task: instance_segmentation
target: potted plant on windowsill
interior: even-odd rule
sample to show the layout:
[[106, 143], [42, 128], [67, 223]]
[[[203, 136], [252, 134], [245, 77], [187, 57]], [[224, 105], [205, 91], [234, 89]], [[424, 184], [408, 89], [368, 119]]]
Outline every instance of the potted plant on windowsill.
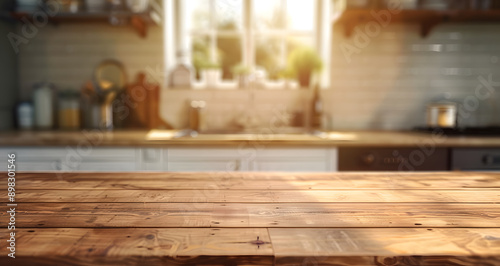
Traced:
[[287, 72], [296, 78], [299, 83], [300, 87], [304, 88], [308, 88], [310, 86], [312, 74], [321, 70], [323, 65], [320, 57], [315, 51], [310, 48], [305, 47], [301, 47], [292, 51], [288, 58], [288, 68]]
[[221, 81], [222, 75], [222, 70], [220, 66], [220, 64], [212, 62], [208, 62], [203, 64], [200, 68], [201, 68], [201, 79], [205, 84], [207, 88], [217, 88]]
[[232, 68], [233, 75], [236, 77], [238, 83], [238, 87], [241, 89], [245, 89], [249, 87], [250, 79], [250, 75], [252, 72], [251, 68], [248, 67], [241, 64], [240, 64]]

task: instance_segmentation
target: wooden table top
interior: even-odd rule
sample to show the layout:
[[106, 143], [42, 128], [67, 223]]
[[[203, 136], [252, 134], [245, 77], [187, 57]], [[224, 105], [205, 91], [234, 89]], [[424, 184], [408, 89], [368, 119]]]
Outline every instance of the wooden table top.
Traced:
[[500, 173], [345, 173], [301, 174], [279, 173], [228, 173], [71, 173], [60, 175], [56, 173], [18, 173], [16, 180], [16, 259], [8, 258], [8, 243], [7, 182], [0, 183], [2, 228], [0, 228], [0, 265], [271, 265], [500, 265]]

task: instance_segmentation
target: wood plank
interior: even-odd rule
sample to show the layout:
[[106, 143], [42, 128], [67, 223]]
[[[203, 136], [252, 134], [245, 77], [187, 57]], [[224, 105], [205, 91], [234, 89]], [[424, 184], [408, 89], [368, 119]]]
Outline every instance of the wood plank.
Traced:
[[494, 172], [388, 172], [346, 172], [324, 173], [302, 173], [280, 172], [149, 172], [145, 173], [139, 172], [106, 173], [98, 172], [62, 172], [18, 172], [17, 175], [22, 175], [23, 179], [41, 180], [45, 181], [50, 180], [69, 180], [67, 181], [106, 179], [110, 180], [114, 179], [121, 180], [158, 180], [184, 181], [188, 179], [192, 181], [212, 179], [225, 179], [251, 181], [275, 180], [286, 181], [334, 180], [377, 180], [387, 178], [402, 180], [444, 180], [448, 181], [463, 180], [480, 180], [484, 182], [496, 181], [500, 181], [500, 173]]
[[293, 180], [316, 179], [325, 179], [349, 177], [349, 179], [358, 178], [367, 178], [392, 175], [413, 179], [425, 178], [438, 179], [452, 179], [466, 177], [485, 177], [498, 176], [499, 174], [495, 172], [463, 172], [459, 171], [449, 172], [399, 172], [395, 173], [387, 172], [348, 172], [326, 173], [319, 173], [313, 172], [309, 173], [277, 172], [145, 172], [123, 172], [119, 173], [97, 172], [66, 172], [17, 172], [29, 178], [52, 178], [61, 174], [67, 179], [76, 178], [91, 178], [95, 179], [108, 178], [124, 179], [135, 178], [139, 175], [143, 178], [147, 179], [170, 178], [180, 178], [184, 179], [189, 178], [196, 179], [214, 176], [229, 176], [236, 178], [247, 180]]
[[300, 228], [270, 228], [269, 230], [276, 258], [276, 265], [500, 265], [500, 228], [490, 229], [466, 228], [462, 229], [446, 228], [430, 228], [424, 229], [406, 228], [352, 229], [340, 228], [336, 229], [330, 228], [322, 229]]
[[[257, 189], [310, 190], [353, 189], [427, 189], [487, 188], [496, 189], [500, 188], [500, 173], [454, 173], [430, 174], [401, 174], [397, 173], [371, 174], [343, 174], [333, 173], [311, 174], [284, 174], [252, 173], [247, 179], [243, 173], [236, 174], [228, 173], [207, 173], [204, 177], [203, 173], [193, 174], [165, 173], [149, 174], [151, 173], [113, 174], [89, 173], [80, 175], [74, 174], [60, 176], [56, 173], [46, 174], [18, 174], [16, 184], [18, 188], [27, 189], [116, 189], [140, 190], [191, 189], [198, 190], [231, 189]], [[6, 190], [7, 183], [0, 183], [0, 190]], [[251, 179], [252, 175], [263, 179]]]
[[[321, 202], [325, 203], [342, 202], [362, 202], [427, 203], [500, 203], [500, 190], [477, 189], [461, 190], [344, 190], [225, 190], [24, 190], [17, 190], [16, 202], [143, 202], [186, 203], [201, 202], [224, 203], [285, 203], [289, 202], [306, 203]], [[5, 201], [8, 197], [6, 191], [0, 191], [0, 199]]]
[[[17, 227], [44, 227], [48, 228], [61, 227], [168, 227], [497, 227], [500, 223], [500, 206], [496, 204], [457, 204], [387, 203], [280, 203], [263, 204], [245, 203], [18, 203], [18, 213], [16, 217]], [[7, 213], [2, 210], [1, 215], [5, 220]]]
[[[95, 265], [99, 264], [118, 265], [146, 265], [144, 263], [152, 263], [172, 265], [273, 265], [273, 251], [267, 229], [251, 228], [223, 229], [197, 228], [185, 229], [181, 228], [163, 229], [153, 229], [149, 228], [141, 229], [128, 228], [122, 229], [88, 229], [76, 228], [72, 229], [64, 228], [51, 229], [29, 228], [16, 230], [16, 256], [15, 263], [21, 262], [25, 265]], [[7, 248], [7, 241], [0, 241], [0, 263], [6, 265], [13, 262], [6, 254]], [[6, 239], [8, 233], [7, 229], [0, 229], [0, 239]], [[260, 245], [256, 245], [251, 242], [258, 238], [264, 242]]]

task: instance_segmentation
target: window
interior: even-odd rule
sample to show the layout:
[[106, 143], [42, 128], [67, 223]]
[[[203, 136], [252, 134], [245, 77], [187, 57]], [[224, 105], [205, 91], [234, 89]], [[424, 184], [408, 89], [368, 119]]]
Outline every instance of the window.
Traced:
[[[237, 66], [243, 66], [250, 69], [261, 69], [265, 71], [268, 80], [277, 80], [281, 78], [286, 67], [287, 57], [295, 48], [305, 46], [321, 50], [320, 42], [322, 17], [324, 12], [320, 12], [327, 0], [177, 0], [176, 5], [177, 16], [176, 34], [178, 50], [187, 51], [191, 61], [197, 72], [196, 77], [200, 78], [199, 71], [204, 65], [214, 63], [220, 65], [222, 72], [222, 78], [227, 81], [235, 79], [232, 70]], [[326, 62], [326, 57], [322, 60]]]

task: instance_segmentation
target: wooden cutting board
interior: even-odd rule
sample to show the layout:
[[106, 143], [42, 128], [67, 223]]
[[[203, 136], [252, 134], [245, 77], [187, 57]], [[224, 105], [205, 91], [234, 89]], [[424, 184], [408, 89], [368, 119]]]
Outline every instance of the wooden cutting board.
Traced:
[[129, 115], [124, 127], [129, 128], [136, 128], [159, 129], [174, 129], [171, 125], [163, 120], [160, 116], [159, 109], [160, 87], [159, 83], [151, 83], [146, 80], [146, 74], [142, 72], [138, 73], [136, 81], [127, 86], [125, 93], [126, 101], [125, 101], [129, 111]]

